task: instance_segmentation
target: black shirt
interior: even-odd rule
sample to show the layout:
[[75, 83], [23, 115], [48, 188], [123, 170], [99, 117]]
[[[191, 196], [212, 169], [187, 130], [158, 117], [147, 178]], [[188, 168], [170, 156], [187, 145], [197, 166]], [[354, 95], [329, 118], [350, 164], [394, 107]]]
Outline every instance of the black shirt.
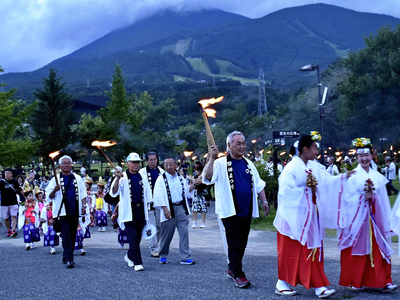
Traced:
[[1, 201], [1, 206], [9, 206], [18, 204], [16, 195], [22, 190], [19, 186], [18, 182], [14, 179], [9, 180], [3, 179], [0, 181]]

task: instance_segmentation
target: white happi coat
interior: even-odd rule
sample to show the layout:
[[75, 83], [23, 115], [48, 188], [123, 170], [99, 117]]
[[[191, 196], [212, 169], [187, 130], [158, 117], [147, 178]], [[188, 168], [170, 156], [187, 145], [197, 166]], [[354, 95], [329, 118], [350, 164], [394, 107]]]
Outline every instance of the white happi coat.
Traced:
[[[344, 226], [344, 221], [342, 211], [342, 197], [345, 186], [346, 175], [334, 176], [330, 176], [323, 166], [317, 162], [313, 161], [308, 161], [306, 165], [300, 157], [296, 156], [287, 164], [279, 178], [278, 205], [278, 209], [273, 224], [281, 234], [289, 237], [300, 242], [303, 246], [307, 244], [308, 249], [318, 248], [322, 246], [321, 240], [325, 237], [325, 228], [331, 228], [336, 229]], [[307, 171], [311, 170], [317, 181], [316, 204], [313, 204], [311, 188], [307, 186]]]
[[[356, 174], [349, 178], [347, 184], [348, 187], [345, 196], [345, 205], [346, 223], [344, 228], [338, 232], [339, 236], [339, 245], [340, 251], [352, 246], [352, 255], [365, 255], [370, 254], [371, 249], [370, 230], [374, 231], [375, 238], [383, 257], [390, 263], [390, 255], [393, 251], [390, 245], [391, 240], [390, 225], [390, 215], [391, 209], [389, 200], [386, 189], [386, 184], [388, 181], [382, 174], [370, 168], [368, 174], [359, 164], [356, 169]], [[368, 178], [374, 183], [373, 199], [369, 201], [365, 201], [365, 183]], [[370, 201], [374, 202], [374, 209], [371, 208]], [[370, 219], [372, 222], [372, 228], [370, 228]]]
[[[164, 180], [164, 176], [160, 175], [157, 180], [155, 184], [154, 191], [154, 207], [158, 209], [160, 209], [161, 213], [160, 214], [160, 222], [168, 221], [162, 209], [163, 205], [167, 207], [170, 212], [171, 210], [169, 203], [168, 195], [166, 187]], [[189, 194], [189, 189], [187, 185], [187, 181], [183, 178], [184, 188], [184, 193], [185, 199], [184, 199], [188, 214], [190, 215], [191, 213], [187, 199]], [[175, 173], [175, 176], [182, 178], [182, 175]], [[168, 175], [166, 174], [168, 181]]]
[[[46, 196], [47, 194], [46, 201], [49, 202], [54, 202], [52, 208], [53, 218], [56, 218], [63, 198], [62, 191], [62, 189], [61, 189], [55, 193], [55, 196], [52, 200], [49, 195], [53, 190], [56, 185], [55, 178], [56, 177], [53, 177], [48, 185], [46, 189]], [[74, 173], [71, 174], [75, 177], [75, 179], [78, 189], [78, 193], [79, 215], [81, 214], [82, 202], [81, 200], [87, 196], [85, 184], [81, 177], [78, 175]], [[60, 216], [65, 216], [66, 214], [65, 205], [63, 205], [61, 210], [60, 212]], [[58, 181], [60, 184], [60, 174], [57, 174]]]
[[[113, 181], [109, 192], [111, 197], [115, 197], [120, 195], [119, 207], [118, 222], [122, 230], [125, 230], [124, 222], [128, 222], [133, 220], [131, 203], [132, 203], [130, 187], [130, 180], [128, 179], [127, 172], [125, 171], [119, 181], [118, 191], [114, 195], [113, 188], [116, 182], [116, 180]], [[147, 181], [143, 180], [143, 176], [139, 174], [142, 177], [141, 182], [143, 191], [143, 195], [144, 199], [142, 199], [143, 203], [145, 219], [147, 222], [148, 218], [148, 214], [147, 205], [152, 198], [150, 186], [149, 186]]]
[[[236, 211], [233, 198], [229, 180], [228, 176], [227, 165], [227, 156], [220, 158], [215, 160], [213, 168], [213, 175], [211, 180], [207, 180], [207, 179], [203, 177], [202, 182], [208, 185], [215, 184], [215, 213], [221, 218], [225, 218], [230, 217], [236, 215]], [[265, 182], [261, 179], [256, 168], [252, 162], [248, 160], [246, 160], [251, 170], [253, 186], [252, 195], [252, 208], [253, 206], [252, 217], [257, 219], [259, 216], [259, 211], [257, 199], [257, 195], [263, 190], [265, 186]]]
[[[149, 185], [150, 187], [149, 179], [148, 181], [148, 176], [146, 167], [139, 169], [139, 172], [142, 176], [143, 180], [147, 182]], [[158, 167], [159, 172], [159, 176], [160, 176], [165, 172], [162, 168], [158, 166], [157, 169]], [[148, 209], [150, 209], [150, 203], [151, 203], [155, 200], [153, 198], [154, 196], [152, 192], [152, 196], [151, 200], [148, 204]], [[155, 188], [156, 187], [153, 187], [153, 191]]]

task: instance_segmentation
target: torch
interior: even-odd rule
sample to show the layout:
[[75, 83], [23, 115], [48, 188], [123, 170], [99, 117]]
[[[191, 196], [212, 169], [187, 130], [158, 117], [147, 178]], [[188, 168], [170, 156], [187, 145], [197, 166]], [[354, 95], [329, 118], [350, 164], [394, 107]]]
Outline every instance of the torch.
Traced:
[[60, 151], [56, 151], [49, 154], [50, 159], [51, 157], [53, 171], [56, 183], [56, 185], [59, 185], [58, 179], [56, 175], [57, 175], [56, 172], [54, 158], [60, 154]]
[[207, 99], [200, 100], [198, 103], [205, 125], [208, 149], [210, 146], [215, 145], [215, 143], [211, 130], [208, 120], [208, 117], [212, 117], [215, 118], [216, 116], [216, 112], [214, 109], [208, 108], [207, 107], [212, 104], [222, 101], [224, 97], [222, 96], [216, 99], [215, 98]]
[[99, 141], [95, 140], [97, 141], [93, 141], [91, 145], [97, 148], [100, 152], [105, 158], [112, 167], [117, 171], [119, 170], [117, 168], [106, 155], [101, 148], [102, 147], [108, 147], [113, 146], [117, 144], [118, 143], [112, 140], [106, 141]]

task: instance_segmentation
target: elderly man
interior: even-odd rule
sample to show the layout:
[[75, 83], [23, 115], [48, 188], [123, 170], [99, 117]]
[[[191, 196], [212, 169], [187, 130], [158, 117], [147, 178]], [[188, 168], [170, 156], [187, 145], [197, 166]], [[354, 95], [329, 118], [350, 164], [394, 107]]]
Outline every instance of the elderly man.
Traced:
[[327, 172], [332, 176], [338, 175], [339, 173], [338, 167], [334, 164], [334, 158], [332, 157], [328, 157], [327, 161], [328, 163]]
[[269, 212], [269, 207], [264, 191], [265, 183], [260, 177], [257, 170], [251, 161], [244, 157], [246, 146], [245, 137], [238, 131], [234, 131], [228, 135], [227, 139], [228, 155], [222, 158], [216, 159], [218, 152], [218, 146], [211, 146], [210, 158], [203, 171], [203, 183], [208, 184], [215, 183], [215, 211], [220, 217], [225, 228], [228, 250], [229, 265], [227, 272], [228, 277], [235, 281], [235, 285], [240, 288], [250, 287], [251, 283], [246, 277], [242, 269], [242, 261], [247, 243], [252, 217], [255, 218], [259, 217], [257, 194], [262, 202], [265, 217]]
[[167, 264], [167, 256], [169, 253], [169, 247], [175, 231], [176, 227], [179, 235], [179, 246], [181, 257], [180, 264], [191, 265], [195, 263], [190, 257], [191, 253], [189, 246], [188, 226], [189, 222], [188, 216], [190, 212], [188, 203], [187, 201], [188, 189], [186, 182], [182, 175], [178, 174], [176, 170], [177, 164], [174, 158], [169, 157], [164, 160], [165, 173], [158, 177], [155, 185], [154, 194], [154, 207], [162, 209], [161, 217], [160, 257], [159, 264]]
[[387, 156], [385, 157], [386, 167], [382, 170], [388, 180], [388, 182], [386, 185], [387, 192], [390, 197], [392, 194], [392, 190], [396, 196], [399, 192], [393, 185], [391, 181], [396, 180], [396, 166], [392, 161], [391, 157], [389, 156]]
[[[7, 237], [16, 237], [17, 235], [16, 228], [17, 224], [18, 206], [18, 202], [17, 198], [21, 195], [23, 198], [22, 190], [17, 181], [13, 178], [13, 174], [12, 169], [8, 168], [4, 172], [4, 179], [0, 179], [1, 204], [2, 215], [5, 221], [6, 226], [8, 231]], [[10, 223], [10, 216], [12, 221], [10, 225]]]
[[[147, 166], [139, 170], [140, 175], [141, 174], [145, 181], [147, 181], [150, 187], [152, 192], [152, 197], [154, 194], [154, 189], [155, 183], [158, 177], [164, 173], [164, 170], [160, 167], [157, 166], [158, 162], [157, 153], [153, 151], [149, 151], [146, 155]], [[153, 224], [157, 229], [157, 234], [153, 237], [149, 239], [149, 243], [150, 255], [153, 257], [159, 257], [159, 243], [161, 232], [160, 213], [160, 209], [154, 208], [153, 197], [148, 205], [148, 211], [149, 223]]]
[[120, 196], [119, 207], [119, 215], [118, 222], [122, 230], [126, 230], [128, 239], [129, 249], [124, 259], [128, 264], [129, 267], [134, 267], [134, 271], [143, 271], [144, 269], [141, 255], [140, 246], [142, 231], [148, 218], [147, 204], [151, 201], [151, 190], [149, 185], [143, 176], [139, 174], [139, 170], [140, 162], [142, 161], [137, 153], [131, 152], [126, 159], [128, 167], [127, 172], [117, 171], [115, 173], [115, 179], [111, 185], [110, 194], [113, 197]]
[[52, 210], [54, 219], [60, 215], [61, 232], [63, 255], [62, 262], [67, 264], [67, 268], [74, 268], [73, 254], [79, 217], [86, 215], [86, 198], [87, 194], [84, 182], [80, 176], [72, 172], [72, 160], [70, 156], [64, 155], [59, 160], [59, 164], [61, 169], [61, 173], [56, 175], [58, 179], [59, 184], [56, 183], [55, 177], [52, 178], [46, 189], [47, 201], [50, 202], [54, 201]]

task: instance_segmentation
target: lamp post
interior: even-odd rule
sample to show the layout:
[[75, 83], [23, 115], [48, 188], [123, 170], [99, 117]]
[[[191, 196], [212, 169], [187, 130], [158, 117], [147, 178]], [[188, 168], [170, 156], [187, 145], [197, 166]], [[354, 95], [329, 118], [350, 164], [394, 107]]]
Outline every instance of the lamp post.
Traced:
[[317, 70], [318, 88], [318, 93], [319, 109], [320, 127], [321, 139], [320, 143], [321, 159], [321, 164], [324, 164], [324, 152], [323, 139], [324, 141], [323, 132], [323, 125], [324, 109], [321, 96], [321, 90], [320, 73], [320, 69], [319, 65], [308, 64], [299, 69], [299, 71], [303, 71], [304, 72]]

